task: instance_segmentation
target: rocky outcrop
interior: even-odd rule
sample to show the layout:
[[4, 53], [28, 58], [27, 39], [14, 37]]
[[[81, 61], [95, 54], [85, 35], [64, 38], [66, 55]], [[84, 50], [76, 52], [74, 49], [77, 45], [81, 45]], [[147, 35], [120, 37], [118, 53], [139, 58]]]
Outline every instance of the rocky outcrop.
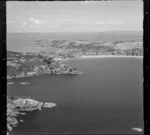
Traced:
[[[20, 115], [25, 115], [26, 113], [26, 112], [38, 110], [42, 110], [41, 109], [42, 106], [47, 108], [51, 108], [56, 106], [56, 104], [54, 103], [46, 103], [40, 102], [36, 100], [29, 98], [28, 98], [12, 97], [8, 99], [7, 100], [7, 129], [8, 135], [13, 129], [13, 128], [17, 126], [19, 122], [18, 123], [17, 116]], [[23, 120], [20, 120], [20, 122], [23, 122]]]
[[[32, 57], [30, 53], [30, 57], [27, 55], [23, 55], [23, 53], [20, 57], [16, 57], [14, 56], [12, 57], [18, 60], [16, 61], [12, 61], [8, 56], [8, 63], [12, 63], [8, 65], [7, 66], [7, 79], [17, 78], [28, 77], [29, 77], [41, 74], [58, 75], [64, 75], [68, 74], [72, 75], [81, 74], [83, 73], [79, 71], [78, 70], [63, 63], [63, 59], [59, 59], [59, 57], [53, 57], [38, 55], [33, 55]], [[25, 60], [24, 61], [20, 61], [21, 58], [22, 60], [22, 56]], [[13, 66], [16, 65], [20, 65], [16, 67]]]
[[39, 110], [37, 109], [41, 110], [41, 108], [43, 104], [43, 103], [32, 99], [26, 98], [28, 99], [22, 99], [20, 98], [13, 101], [13, 103], [15, 108], [19, 111], [28, 111]]
[[54, 103], [45, 103], [44, 102], [43, 107], [48, 108], [55, 107], [57, 105]]

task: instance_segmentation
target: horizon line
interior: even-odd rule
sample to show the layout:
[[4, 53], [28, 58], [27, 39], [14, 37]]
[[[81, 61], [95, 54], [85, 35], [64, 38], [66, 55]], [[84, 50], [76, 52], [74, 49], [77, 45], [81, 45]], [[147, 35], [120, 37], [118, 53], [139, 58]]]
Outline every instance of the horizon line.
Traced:
[[19, 33], [17, 34], [26, 33], [32, 33], [30, 34], [34, 33], [38, 33], [36, 34], [40, 33], [38, 34], [42, 33], [40, 34], [45, 33], [96, 33], [109, 32], [143, 32], [143, 30], [114, 30], [110, 31], [66, 31], [62, 32], [64, 31], [58, 32], [5, 32], [8, 34], [17, 33], [15, 34]]

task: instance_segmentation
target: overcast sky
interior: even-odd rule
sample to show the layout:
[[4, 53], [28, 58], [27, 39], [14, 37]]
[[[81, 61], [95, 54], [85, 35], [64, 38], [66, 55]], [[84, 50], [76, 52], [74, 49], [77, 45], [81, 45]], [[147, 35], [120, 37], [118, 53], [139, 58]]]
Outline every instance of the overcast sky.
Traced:
[[36, 1], [38, 2], [15, 2], [7, 1], [7, 31], [10, 32], [99, 32], [103, 31], [132, 30], [138, 30], [138, 31], [143, 29], [143, 4], [142, 0], [140, 1], [108, 1], [102, 2], [98, 1], [96, 2], [72, 1], [68, 2], [66, 1], [42, 2]]

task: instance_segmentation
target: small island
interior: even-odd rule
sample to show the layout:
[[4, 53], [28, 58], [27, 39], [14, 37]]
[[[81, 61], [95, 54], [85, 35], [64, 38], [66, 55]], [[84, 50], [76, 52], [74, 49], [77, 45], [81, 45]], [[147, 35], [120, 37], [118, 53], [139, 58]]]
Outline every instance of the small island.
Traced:
[[47, 103], [47, 102], [43, 104], [43, 107], [48, 108], [55, 107], [57, 105], [54, 103]]

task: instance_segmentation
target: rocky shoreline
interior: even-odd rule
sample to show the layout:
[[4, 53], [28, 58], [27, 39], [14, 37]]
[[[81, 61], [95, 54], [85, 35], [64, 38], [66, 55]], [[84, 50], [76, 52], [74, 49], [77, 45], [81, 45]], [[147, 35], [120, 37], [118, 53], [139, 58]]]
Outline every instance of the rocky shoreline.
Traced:
[[26, 55], [28, 54], [20, 54], [20, 56], [16, 56], [16, 52], [8, 51], [9, 55], [7, 59], [8, 59], [7, 64], [7, 79], [19, 78], [28, 77], [29, 77], [42, 74], [57, 75], [76, 75], [83, 74], [82, 72], [77, 70], [77, 69], [66, 64], [64, 64], [64, 59], [60, 59], [60, 61], [58, 58], [47, 56], [43, 56], [39, 54], [33, 55], [35, 54]]
[[[57, 75], [78, 75], [83, 73], [77, 70], [77, 69], [72, 67], [68, 65], [63, 63], [64, 61], [65, 60], [54, 58], [56, 57], [43, 56], [39, 54], [24, 54], [16, 52], [8, 51], [7, 52], [7, 79], [10, 80], [8, 79], [18, 78], [29, 77], [42, 74]], [[15, 127], [20, 123], [18, 122], [23, 122], [23, 120], [17, 120], [17, 117], [20, 115], [26, 115], [28, 112], [33, 111], [42, 110], [42, 107], [47, 108], [51, 108], [56, 106], [56, 104], [47, 102], [45, 103], [38, 101], [28, 97], [11, 97], [7, 98], [7, 134], [10, 134], [14, 127]], [[13, 84], [12, 81], [11, 83], [7, 83], [9, 84]]]
[[[57, 105], [54, 103], [46, 103], [48, 102], [44, 103], [30, 98], [14, 97], [11, 97], [7, 99], [7, 134], [9, 135], [10, 133], [13, 129], [15, 127], [19, 124], [19, 121], [17, 120], [17, 116], [22, 115], [26, 115], [26, 113], [31, 111], [42, 110], [42, 107], [49, 108], [55, 107]], [[20, 120], [20, 122], [23, 122], [23, 120]]]
[[51, 71], [35, 72], [30, 73], [32, 72], [30, 72], [26, 74], [18, 74], [13, 76], [11, 75], [7, 75], [7, 79], [19, 78], [30, 77], [37, 75], [43, 74], [56, 75], [79, 75], [84, 73], [75, 69], [69, 68], [68, 71], [60, 71], [60, 69], [56, 69]]
[[143, 58], [143, 56], [133, 56], [127, 55], [129, 56], [123, 55], [106, 55], [108, 56], [104, 55], [85, 55], [80, 57], [78, 57], [83, 59], [88, 58]]

